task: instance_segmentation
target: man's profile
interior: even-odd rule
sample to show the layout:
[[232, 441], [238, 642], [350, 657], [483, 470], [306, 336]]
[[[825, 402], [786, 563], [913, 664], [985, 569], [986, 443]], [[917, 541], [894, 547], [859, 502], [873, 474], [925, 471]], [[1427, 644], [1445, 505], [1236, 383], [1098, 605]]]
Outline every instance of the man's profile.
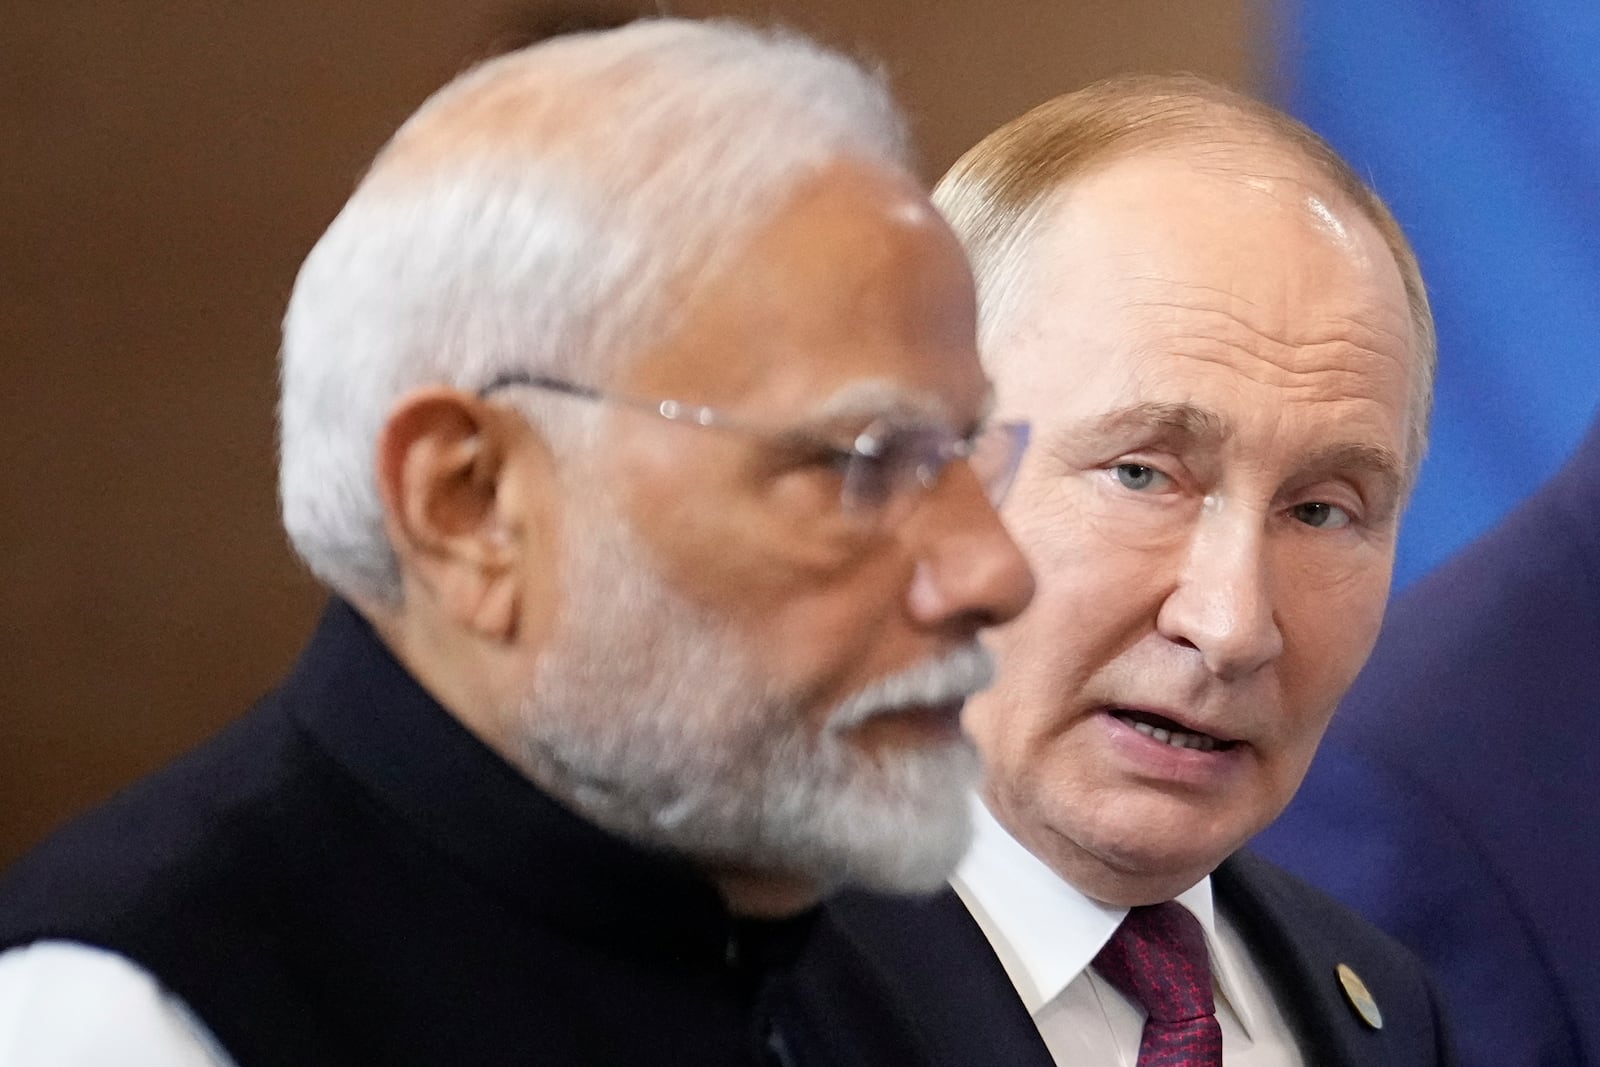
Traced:
[[976, 634], [1017, 614], [1032, 595], [1031, 573], [994, 514], [1026, 441], [1025, 427], [989, 421], [990, 389], [976, 357], [972, 282], [957, 242], [908, 174], [901, 120], [882, 86], [851, 63], [799, 39], [723, 25], [659, 21], [557, 40], [485, 63], [437, 93], [396, 134], [300, 270], [284, 326], [280, 494], [294, 547], [337, 596], [285, 684], [222, 736], [63, 831], [0, 883], [0, 1011], [9, 1063], [585, 1063], [915, 1063], [868, 966], [845, 952], [822, 983], [795, 972], [820, 899], [838, 886], [926, 890], [946, 877], [969, 837], [964, 792], [979, 768], [959, 712], [992, 673]]

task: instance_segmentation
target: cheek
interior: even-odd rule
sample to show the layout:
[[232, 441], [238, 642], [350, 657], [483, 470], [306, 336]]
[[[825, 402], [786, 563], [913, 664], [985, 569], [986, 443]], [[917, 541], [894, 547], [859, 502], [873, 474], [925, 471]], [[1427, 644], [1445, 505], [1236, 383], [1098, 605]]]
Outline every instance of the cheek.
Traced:
[[663, 479], [643, 485], [630, 499], [629, 518], [635, 534], [659, 574], [674, 591], [717, 619], [727, 620], [742, 630], [757, 629], [771, 611], [836, 579], [840, 570], [837, 553], [822, 561], [800, 549], [809, 547], [793, 527], [775, 519], [749, 494], [709, 476], [696, 485]]
[[1156, 579], [1170, 560], [1180, 553], [1194, 522], [1194, 509], [1191, 503], [1170, 494], [1140, 498], [1116, 487], [1102, 470], [1079, 471], [1027, 487], [1033, 491], [1004, 510], [1005, 520], [1037, 575], [1041, 593], [1050, 593], [1066, 605], [1074, 600], [1104, 608], [1116, 589], [1135, 592]]
[[1053, 545], [1041, 556], [1030, 553], [1037, 583], [1034, 601], [1015, 621], [987, 633], [983, 640], [995, 652], [1000, 671], [993, 688], [969, 706], [966, 724], [992, 764], [1003, 764], [1010, 777], [1021, 773], [1029, 778], [1056, 773], [1051, 766], [1062, 737], [1079, 716], [1079, 696], [1087, 680], [1111, 658], [1121, 643], [1114, 637], [1127, 629], [1119, 620], [1096, 608], [1109, 584], [1104, 568], [1082, 566], [1083, 556], [1075, 552], [1056, 557]]
[[1280, 598], [1280, 616], [1286, 647], [1285, 687], [1294, 691], [1294, 707], [1310, 708], [1311, 727], [1319, 731], [1364, 665], [1376, 641], [1382, 622], [1389, 589], [1388, 568], [1369, 564], [1347, 568], [1338, 580], [1303, 584], [1291, 600]]
[[1002, 682], [1001, 686], [969, 704], [964, 723], [983, 756], [989, 798], [1019, 828], [1037, 824], [1060, 827], [1069, 825], [1080, 812], [1083, 798], [1094, 791], [1100, 770], [1079, 733], [1085, 724], [1062, 687], [1055, 687], [1049, 696], [1035, 690], [1025, 681], [1015, 684]]
[[900, 585], [876, 575], [853, 575], [851, 580], [820, 578], [769, 588], [763, 597], [752, 596], [748, 624], [768, 650], [783, 661], [797, 664], [840, 661], [869, 655], [891, 638], [892, 620], [899, 617], [902, 598], [894, 593]]
[[1094, 527], [1084, 524], [1082, 512], [1074, 508], [1066, 495], [1058, 491], [1043, 501], [1037, 495], [1003, 511], [1003, 520], [1036, 576], [1036, 597], [1016, 622], [1002, 630], [1020, 635], [1060, 626], [1076, 609], [1075, 604], [1107, 579], [1106, 570], [1092, 565], [1104, 540]]
[[763, 574], [751, 574], [739, 585], [740, 609], [733, 622], [738, 635], [774, 688], [819, 719], [842, 701], [885, 676], [929, 658], [927, 639], [905, 623], [905, 602], [911, 578], [909, 568], [896, 558], [863, 559], [851, 567], [822, 571], [792, 568], [774, 560]]
[[724, 472], [688, 484], [665, 477], [635, 486], [629, 515], [653, 565], [669, 588], [727, 628], [777, 694], [820, 715], [864, 685], [927, 654], [926, 648], [911, 648], [908, 628], [895, 624], [904, 617], [911, 580], [910, 564], [890, 541], [865, 541], [857, 531], [841, 532], [831, 513], [806, 523]]
[[1313, 596], [1299, 597], [1280, 614], [1285, 636], [1285, 656], [1280, 672], [1285, 712], [1292, 717], [1282, 736], [1272, 780], [1283, 804], [1296, 792], [1339, 702], [1365, 664], [1381, 625], [1388, 588], [1387, 574], [1378, 574], [1370, 567], [1339, 583], [1322, 583]]
[[1028, 691], [1031, 687], [1027, 679], [1020, 679], [1005, 666], [994, 687], [967, 703], [963, 716], [963, 726], [978, 746], [991, 787], [1008, 793], [1034, 788], [1043, 776], [1042, 751], [1049, 745], [1057, 711], [1055, 702], [1040, 700]]
[[1011, 526], [1036, 576], [1036, 590], [1032, 603], [1016, 621], [995, 632], [992, 639], [1002, 663], [1002, 681], [1030, 701], [1044, 701], [1056, 707], [1072, 699], [1086, 680], [1152, 626], [1161, 600], [1162, 555], [1147, 544], [1131, 543], [1116, 536], [1114, 526], [1082, 512], [1058, 517], [1036, 514], [1020, 516]]

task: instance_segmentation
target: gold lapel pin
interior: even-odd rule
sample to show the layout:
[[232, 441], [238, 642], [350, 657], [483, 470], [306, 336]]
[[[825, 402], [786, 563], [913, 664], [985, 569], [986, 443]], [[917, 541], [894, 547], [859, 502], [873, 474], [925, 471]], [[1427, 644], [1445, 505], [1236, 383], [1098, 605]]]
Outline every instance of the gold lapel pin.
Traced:
[[1378, 1005], [1363, 981], [1351, 967], [1343, 963], [1338, 963], [1336, 970], [1337, 976], [1347, 999], [1365, 1023], [1375, 1030], [1382, 1030], [1383, 1020]]

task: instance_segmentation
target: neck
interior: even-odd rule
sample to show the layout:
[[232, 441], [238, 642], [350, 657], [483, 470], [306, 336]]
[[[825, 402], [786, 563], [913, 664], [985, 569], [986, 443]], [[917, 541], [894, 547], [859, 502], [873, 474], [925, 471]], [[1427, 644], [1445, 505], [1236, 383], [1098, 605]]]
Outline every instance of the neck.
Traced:
[[707, 874], [733, 914], [757, 919], [777, 919], [796, 915], [818, 904], [823, 896], [822, 888], [814, 882], [805, 879], [724, 867], [709, 870]]

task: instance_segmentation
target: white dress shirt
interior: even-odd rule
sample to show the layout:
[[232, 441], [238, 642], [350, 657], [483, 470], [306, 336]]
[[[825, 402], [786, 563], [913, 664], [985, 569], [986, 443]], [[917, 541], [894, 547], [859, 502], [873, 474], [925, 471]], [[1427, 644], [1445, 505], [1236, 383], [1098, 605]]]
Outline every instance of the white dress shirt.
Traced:
[[[1081, 1067], [1136, 1067], [1145, 1012], [1089, 967], [1129, 910], [1092, 900], [1070, 885], [1008, 834], [979, 800], [974, 802], [976, 830], [973, 846], [951, 883], [983, 930], [1058, 1065]], [[1304, 1067], [1294, 1036], [1238, 933], [1214, 909], [1209, 877], [1175, 899], [1194, 914], [1203, 928], [1210, 957], [1216, 1006], [1227, 1067]]]
[[15, 1067], [234, 1067], [231, 1059], [185, 1004], [143, 969], [120, 955], [69, 941], [41, 941], [0, 953], [0, 1065]]

